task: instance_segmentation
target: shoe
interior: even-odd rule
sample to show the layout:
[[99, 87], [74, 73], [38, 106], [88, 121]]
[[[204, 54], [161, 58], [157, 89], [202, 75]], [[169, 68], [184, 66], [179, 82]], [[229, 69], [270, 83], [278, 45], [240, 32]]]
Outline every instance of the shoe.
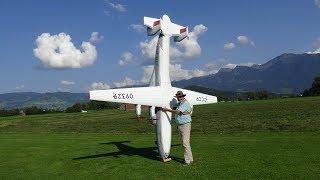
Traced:
[[183, 166], [189, 166], [194, 162], [192, 161], [188, 163], [184, 162], [186, 163], [183, 163]]
[[161, 160], [164, 162], [168, 162], [172, 160], [171, 158], [165, 158]]
[[190, 163], [183, 163], [183, 166], [190, 166], [192, 164]]

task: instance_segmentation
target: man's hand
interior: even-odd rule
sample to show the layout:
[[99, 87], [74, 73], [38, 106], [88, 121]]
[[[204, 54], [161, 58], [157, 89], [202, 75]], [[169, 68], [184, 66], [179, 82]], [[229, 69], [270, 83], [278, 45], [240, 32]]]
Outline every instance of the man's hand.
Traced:
[[166, 108], [162, 108], [160, 109], [164, 112], [167, 111], [171, 111], [171, 109]]

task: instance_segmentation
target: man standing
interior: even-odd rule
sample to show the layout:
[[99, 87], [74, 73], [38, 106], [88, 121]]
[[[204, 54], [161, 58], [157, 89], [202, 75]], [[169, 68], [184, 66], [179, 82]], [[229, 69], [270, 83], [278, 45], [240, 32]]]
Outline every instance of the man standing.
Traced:
[[193, 158], [190, 143], [191, 122], [192, 120], [191, 118], [192, 108], [188, 101], [185, 98], [186, 94], [182, 94], [184, 93], [182, 91], [178, 91], [175, 96], [178, 100], [178, 105], [176, 109], [175, 110], [166, 108], [162, 108], [162, 111], [168, 111], [176, 114], [175, 119], [176, 122], [178, 126], [178, 128], [182, 142], [184, 148], [184, 152], [185, 164], [183, 165], [189, 165], [193, 162]]

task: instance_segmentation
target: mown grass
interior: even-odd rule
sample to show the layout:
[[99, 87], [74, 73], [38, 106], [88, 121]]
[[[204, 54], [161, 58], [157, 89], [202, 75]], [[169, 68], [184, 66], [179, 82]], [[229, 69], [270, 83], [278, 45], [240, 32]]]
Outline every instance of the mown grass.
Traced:
[[0, 119], [0, 179], [42, 179], [71, 178], [75, 179], [118, 178], [145, 178], [160, 179], [169, 178], [180, 179], [184, 178], [249, 179], [320, 179], [320, 132], [320, 97], [311, 98], [302, 98], [222, 103], [195, 107], [192, 128], [191, 144], [195, 160], [194, 164], [189, 167], [182, 167], [183, 153], [176, 130], [174, 130], [172, 153], [173, 161], [165, 164], [159, 161], [156, 148], [153, 143], [154, 139], [153, 128], [146, 120], [136, 122], [133, 112], [128, 112], [117, 110], [110, 110], [82, 113], [67, 113], [43, 115], [7, 117]]
[[[320, 97], [313, 97], [309, 98], [297, 98], [255, 101], [248, 101], [229, 103], [221, 103], [208, 105], [196, 106], [194, 110], [193, 119], [193, 132], [201, 132], [205, 133], [220, 132], [266, 131], [316, 131], [320, 129]], [[149, 124], [145, 118], [138, 122], [134, 119], [134, 111], [128, 112], [120, 110], [106, 110], [102, 111], [93, 111], [86, 113], [68, 113], [41, 115], [6, 117], [0, 118], [0, 132], [75, 132], [80, 133], [84, 132], [99, 133], [149, 133], [153, 132], [153, 128]], [[147, 112], [144, 112], [144, 116], [148, 117]]]
[[[182, 166], [183, 156], [182, 148], [179, 144], [179, 137], [173, 136], [173, 143], [172, 152], [173, 161], [165, 164], [157, 160], [157, 155], [151, 134], [130, 134], [126, 135], [102, 134], [49, 134], [45, 133], [1, 134], [0, 139], [0, 177], [6, 178], [23, 179], [27, 178], [31, 179], [56, 178], [91, 179], [111, 177], [126, 178], [150, 178], [154, 179], [171, 178], [210, 178], [255, 179], [260, 178], [277, 179], [316, 179], [320, 177], [319, 162], [320, 134], [312, 132], [303, 133], [299, 132], [276, 132], [270, 133], [261, 132], [255, 133], [211, 134], [204, 135], [197, 133], [192, 135], [192, 145], [195, 161], [193, 165], [189, 167]], [[124, 147], [117, 148], [115, 144], [123, 141], [129, 141], [124, 143]]]

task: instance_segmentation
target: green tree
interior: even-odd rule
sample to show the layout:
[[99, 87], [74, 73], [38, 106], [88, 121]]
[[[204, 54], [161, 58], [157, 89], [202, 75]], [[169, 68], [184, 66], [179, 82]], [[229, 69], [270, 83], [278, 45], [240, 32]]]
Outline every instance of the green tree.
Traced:
[[319, 96], [320, 94], [320, 76], [316, 76], [318, 77], [315, 77], [313, 83], [312, 82], [312, 87], [310, 89], [306, 89], [303, 93], [303, 96]]

